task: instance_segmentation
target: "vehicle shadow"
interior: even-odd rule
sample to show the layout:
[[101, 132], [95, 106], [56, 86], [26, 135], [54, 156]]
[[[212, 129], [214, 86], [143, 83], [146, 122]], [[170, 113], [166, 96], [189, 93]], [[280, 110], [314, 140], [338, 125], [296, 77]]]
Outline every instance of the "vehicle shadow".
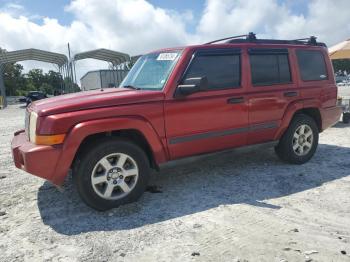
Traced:
[[321, 144], [313, 159], [307, 163], [299, 166], [286, 164], [279, 161], [275, 155], [272, 148], [245, 152], [236, 151], [220, 153], [195, 160], [186, 161], [168, 166], [163, 168], [160, 173], [153, 176], [151, 184], [157, 186], [163, 193], [153, 194], [146, 192], [139, 201], [107, 212], [97, 212], [83, 204], [72, 186], [68, 186], [66, 190], [62, 193], [45, 181], [38, 192], [38, 205], [43, 222], [57, 232], [66, 235], [72, 235], [86, 232], [97, 231], [125, 230], [192, 214], [214, 208], [223, 205], [248, 204], [263, 208], [271, 208], [275, 209], [282, 208], [268, 203], [269, 199], [278, 198], [321, 186], [323, 184], [349, 175], [350, 163], [344, 164], [344, 159], [350, 159], [350, 148]]
[[331, 127], [336, 128], [346, 128], [350, 126], [349, 122], [348, 124], [346, 124], [342, 122], [340, 121], [338, 122], [334, 125]]

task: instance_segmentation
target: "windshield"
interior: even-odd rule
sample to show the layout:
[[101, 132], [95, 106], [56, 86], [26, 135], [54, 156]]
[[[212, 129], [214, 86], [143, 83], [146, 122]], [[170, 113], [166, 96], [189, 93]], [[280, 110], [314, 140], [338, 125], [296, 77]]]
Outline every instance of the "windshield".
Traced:
[[130, 71], [126, 77], [119, 86], [123, 87], [128, 87], [140, 89], [155, 90], [162, 90], [174, 66], [178, 60], [180, 56], [180, 51], [170, 51], [168, 52], [161, 52], [148, 54], [143, 56], [139, 58]]

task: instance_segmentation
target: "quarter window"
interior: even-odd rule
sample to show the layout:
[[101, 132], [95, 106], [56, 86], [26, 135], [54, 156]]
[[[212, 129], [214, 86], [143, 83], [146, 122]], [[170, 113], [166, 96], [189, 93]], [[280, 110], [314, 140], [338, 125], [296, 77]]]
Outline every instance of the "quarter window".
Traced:
[[297, 52], [297, 56], [299, 68], [300, 69], [301, 79], [304, 81], [316, 81], [328, 79], [327, 71], [325, 61], [322, 52], [318, 51], [302, 50], [298, 50]]
[[208, 89], [211, 90], [223, 89], [232, 88], [238, 88], [240, 85], [240, 54], [216, 53], [199, 53], [195, 55], [195, 56], [184, 78], [202, 77], [206, 76], [208, 80]]
[[285, 53], [268, 53], [260, 50], [257, 52], [251, 52], [250, 55], [251, 72], [252, 80], [252, 84], [257, 86], [264, 85], [283, 84], [291, 82], [291, 78], [290, 69], [287, 50]]

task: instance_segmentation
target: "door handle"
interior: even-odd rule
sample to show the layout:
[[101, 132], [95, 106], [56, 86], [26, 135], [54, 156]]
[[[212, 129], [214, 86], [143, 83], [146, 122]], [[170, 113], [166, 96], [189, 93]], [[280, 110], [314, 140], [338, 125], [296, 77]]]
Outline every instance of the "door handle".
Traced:
[[244, 98], [242, 97], [235, 97], [233, 98], [229, 98], [227, 101], [228, 104], [237, 104], [242, 103], [244, 102]]
[[289, 91], [291, 92], [285, 92], [284, 95], [286, 97], [294, 97], [298, 95], [298, 93], [294, 91]]

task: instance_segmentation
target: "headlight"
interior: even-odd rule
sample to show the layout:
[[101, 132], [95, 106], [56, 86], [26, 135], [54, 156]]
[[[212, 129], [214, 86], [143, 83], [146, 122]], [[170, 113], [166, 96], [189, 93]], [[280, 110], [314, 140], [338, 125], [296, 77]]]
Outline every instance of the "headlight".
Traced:
[[29, 121], [29, 131], [28, 129], [29, 135], [29, 141], [33, 143], [35, 143], [36, 139], [36, 133], [37, 119], [38, 117], [36, 113], [35, 112], [31, 112], [30, 114]]
[[38, 117], [37, 113], [33, 112], [31, 112], [29, 118], [29, 126], [27, 127], [29, 140], [31, 142], [38, 145], [54, 145], [61, 144], [63, 143], [65, 138], [65, 134], [45, 135], [38, 135], [36, 134], [37, 126], [37, 121]]

